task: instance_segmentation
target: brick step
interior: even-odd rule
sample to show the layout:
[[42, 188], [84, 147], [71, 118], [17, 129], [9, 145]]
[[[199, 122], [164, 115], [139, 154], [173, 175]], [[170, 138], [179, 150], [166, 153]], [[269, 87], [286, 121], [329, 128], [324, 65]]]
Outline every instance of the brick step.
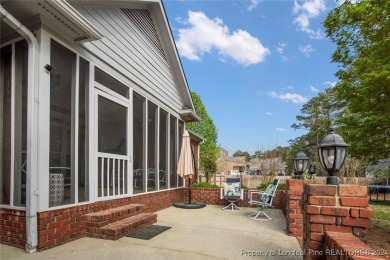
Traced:
[[134, 216], [128, 217], [99, 228], [90, 228], [90, 230], [85, 233], [89, 237], [104, 239], [111, 240], [116, 240], [126, 235], [128, 235], [145, 227], [149, 226], [153, 224], [157, 221], [157, 213], [141, 213]]
[[144, 205], [140, 204], [129, 204], [131, 205], [127, 205], [110, 209], [105, 210], [88, 214], [84, 215], [86, 216], [86, 222], [87, 226], [96, 227], [101, 227], [125, 218], [136, 215], [142, 212], [144, 208]]

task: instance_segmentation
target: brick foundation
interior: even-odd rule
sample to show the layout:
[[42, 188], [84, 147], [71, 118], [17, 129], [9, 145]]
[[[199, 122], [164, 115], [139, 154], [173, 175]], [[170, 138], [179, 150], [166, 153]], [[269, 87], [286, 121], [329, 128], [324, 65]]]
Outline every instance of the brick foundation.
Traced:
[[3, 244], [12, 246], [20, 248], [24, 248], [26, 244], [26, 222], [25, 211], [20, 210], [6, 209], [0, 209], [0, 243]]
[[[85, 216], [86, 214], [131, 204], [144, 204], [144, 212], [155, 212], [173, 205], [173, 202], [185, 200], [185, 192], [186, 188], [177, 189], [145, 194], [126, 198], [96, 202], [88, 204], [67, 207], [62, 209], [50, 210], [43, 212], [38, 212], [38, 250], [43, 250], [86, 236]], [[26, 243], [26, 224], [25, 211], [21, 210], [4, 209], [0, 209], [1, 214], [0, 219], [0, 243], [20, 248], [24, 248]]]
[[[303, 211], [303, 249], [306, 253], [306, 259], [325, 259], [327, 254], [326, 247], [333, 248], [333, 245], [326, 245], [325, 237], [327, 232], [349, 233], [349, 237], [364, 237], [366, 233], [366, 229], [370, 224], [370, 220], [373, 216], [373, 212], [368, 208], [367, 187], [356, 185], [342, 185], [304, 184]], [[345, 241], [350, 248], [360, 249], [353, 241], [346, 239]]]
[[91, 213], [127, 205], [130, 204], [141, 204], [145, 205], [144, 212], [154, 212], [172, 206], [174, 202], [184, 200], [185, 195], [184, 191], [187, 189], [184, 188], [178, 189], [156, 192], [120, 199], [96, 202], [94, 203], [55, 210], [52, 210], [38, 213], [38, 250], [43, 250], [86, 236], [85, 215]]

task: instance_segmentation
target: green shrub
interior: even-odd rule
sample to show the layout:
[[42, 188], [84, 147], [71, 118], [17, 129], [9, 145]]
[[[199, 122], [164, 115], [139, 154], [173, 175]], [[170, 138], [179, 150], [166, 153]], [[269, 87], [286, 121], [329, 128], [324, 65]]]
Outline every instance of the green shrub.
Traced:
[[218, 185], [206, 182], [201, 182], [197, 183], [194, 183], [189, 186], [192, 188], [219, 188], [219, 186]]
[[[268, 183], [263, 183], [260, 185], [255, 188], [259, 190], [264, 190], [271, 184], [273, 183], [270, 182]], [[286, 188], [286, 184], [282, 183], [279, 183], [278, 188], [276, 189], [281, 190], [285, 190]]]

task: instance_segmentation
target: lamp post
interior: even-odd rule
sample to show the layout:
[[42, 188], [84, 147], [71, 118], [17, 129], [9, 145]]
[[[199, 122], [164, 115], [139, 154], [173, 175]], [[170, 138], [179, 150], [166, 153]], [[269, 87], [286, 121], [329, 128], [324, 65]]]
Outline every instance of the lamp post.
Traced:
[[304, 152], [299, 152], [295, 157], [293, 160], [294, 170], [297, 174], [298, 172], [298, 179], [303, 179], [303, 173], [307, 168], [309, 159]]
[[326, 184], [336, 185], [340, 184], [336, 173], [340, 170], [344, 163], [347, 153], [348, 144], [346, 144], [341, 136], [336, 134], [333, 128], [331, 128], [328, 135], [324, 137], [318, 149], [318, 153], [320, 162], [322, 166], [328, 173]]

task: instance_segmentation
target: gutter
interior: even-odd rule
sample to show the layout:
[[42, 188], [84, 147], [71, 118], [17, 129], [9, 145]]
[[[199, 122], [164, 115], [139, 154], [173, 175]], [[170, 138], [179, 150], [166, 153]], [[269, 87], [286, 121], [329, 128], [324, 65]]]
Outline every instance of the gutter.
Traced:
[[38, 109], [39, 105], [38, 84], [39, 49], [39, 44], [33, 33], [24, 26], [18, 20], [5, 10], [0, 3], [0, 18], [22, 36], [27, 41], [29, 46], [28, 51], [28, 83], [27, 118], [27, 166], [26, 195], [26, 236], [27, 242], [25, 246], [26, 253], [32, 253], [36, 252], [38, 242], [37, 225], [38, 192]]

